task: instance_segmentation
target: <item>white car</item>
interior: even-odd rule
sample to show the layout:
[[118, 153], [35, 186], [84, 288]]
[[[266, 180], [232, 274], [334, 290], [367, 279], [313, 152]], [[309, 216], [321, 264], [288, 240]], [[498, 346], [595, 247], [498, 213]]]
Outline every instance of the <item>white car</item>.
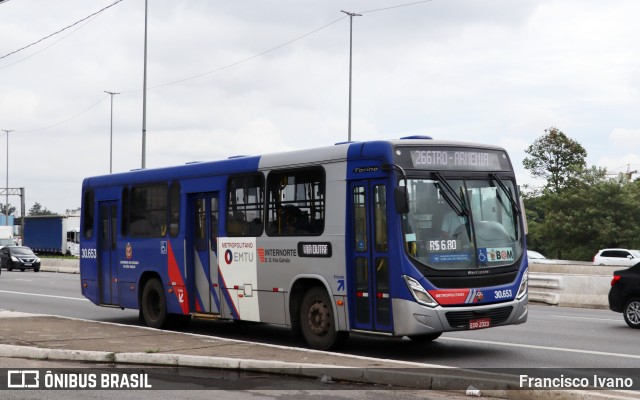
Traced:
[[550, 259], [546, 258], [545, 256], [538, 252], [533, 250], [527, 250], [527, 254], [528, 262], [532, 264], [558, 264], [559, 262], [558, 260]]
[[529, 260], [542, 260], [546, 259], [546, 257], [540, 253], [532, 250], [527, 250], [527, 256]]
[[607, 265], [630, 266], [634, 265], [640, 262], [640, 251], [634, 250], [615, 248], [617, 249], [605, 249], [599, 250], [597, 254], [594, 256], [593, 261], [594, 265]]

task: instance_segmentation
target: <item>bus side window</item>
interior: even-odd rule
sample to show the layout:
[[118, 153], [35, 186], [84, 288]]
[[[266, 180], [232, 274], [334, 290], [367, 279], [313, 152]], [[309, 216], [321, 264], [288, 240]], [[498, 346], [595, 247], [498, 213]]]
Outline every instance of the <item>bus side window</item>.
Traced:
[[86, 239], [89, 239], [93, 237], [94, 220], [95, 204], [95, 194], [93, 190], [87, 190], [84, 195], [83, 216], [83, 223], [82, 227], [83, 231], [83, 234]]
[[357, 186], [353, 188], [353, 214], [354, 222], [353, 220], [354, 232], [353, 242], [356, 252], [365, 252], [368, 250], [367, 241], [367, 226], [366, 203], [367, 201], [365, 188], [361, 186]]
[[261, 236], [263, 231], [263, 224], [262, 220], [264, 197], [264, 176], [260, 173], [251, 175], [235, 176], [229, 178], [227, 196], [228, 200], [227, 205], [227, 212], [226, 231], [229, 236], [237, 236], [254, 237]]
[[168, 201], [167, 184], [161, 184], [138, 186], [133, 186], [130, 191], [131, 203], [129, 219], [129, 232], [131, 236], [138, 237], [162, 237], [166, 235], [167, 231], [167, 209]]
[[231, 236], [244, 236], [245, 232], [245, 220], [244, 216], [242, 212], [237, 212], [233, 213], [229, 213], [227, 219], [227, 234]]
[[179, 233], [180, 225], [179, 226], [180, 218], [180, 195], [181, 187], [179, 182], [176, 181], [171, 183], [170, 188], [169, 194], [170, 198], [169, 205], [169, 233], [171, 237], [177, 237]]
[[386, 215], [387, 211], [386, 196], [386, 187], [383, 185], [376, 185], [374, 189], [375, 213], [375, 243], [376, 251], [381, 252], [387, 252], [388, 248], [387, 223], [387, 219]]
[[324, 232], [325, 214], [325, 179], [324, 170], [318, 166], [313, 168], [273, 171], [268, 175], [267, 182], [268, 201], [267, 208], [267, 233], [271, 236], [298, 236], [320, 235]]

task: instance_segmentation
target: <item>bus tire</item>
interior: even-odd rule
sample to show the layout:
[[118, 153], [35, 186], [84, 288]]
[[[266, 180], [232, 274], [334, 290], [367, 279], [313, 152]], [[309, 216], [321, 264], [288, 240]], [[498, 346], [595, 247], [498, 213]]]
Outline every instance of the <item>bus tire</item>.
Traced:
[[168, 318], [166, 300], [163, 286], [159, 280], [154, 278], [149, 280], [145, 285], [142, 293], [141, 304], [141, 311], [145, 324], [150, 327], [159, 329], [164, 328], [168, 321]]
[[317, 286], [312, 288], [304, 295], [300, 310], [300, 327], [304, 338], [309, 347], [319, 350], [328, 350], [337, 348], [345, 342], [348, 337], [348, 332], [338, 332], [336, 328], [332, 305], [329, 297], [326, 291], [321, 287]]
[[426, 343], [431, 342], [435, 340], [440, 337], [442, 333], [438, 332], [439, 333], [435, 333], [416, 335], [412, 335], [408, 336], [409, 339], [417, 343]]

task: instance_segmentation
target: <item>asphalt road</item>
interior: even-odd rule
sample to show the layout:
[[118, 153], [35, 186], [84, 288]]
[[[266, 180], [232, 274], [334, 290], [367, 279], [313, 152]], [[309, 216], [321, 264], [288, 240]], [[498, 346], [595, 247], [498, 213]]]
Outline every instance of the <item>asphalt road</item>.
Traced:
[[[628, 328], [621, 315], [607, 310], [568, 308], [531, 305], [527, 324], [474, 331], [447, 333], [433, 343], [427, 344], [417, 344], [406, 339], [398, 340], [352, 335], [344, 352], [349, 354], [465, 368], [561, 368], [566, 369], [589, 368], [636, 368], [640, 363], [640, 348], [637, 344], [640, 331]], [[97, 307], [80, 296], [79, 275], [27, 271], [21, 272], [3, 270], [0, 279], [0, 308], [22, 312], [46, 314], [138, 325], [138, 313], [134, 310], [123, 310]], [[283, 327], [249, 323], [241, 324], [224, 321], [198, 321], [194, 322], [186, 329], [190, 332], [272, 344], [290, 345], [289, 330]]]

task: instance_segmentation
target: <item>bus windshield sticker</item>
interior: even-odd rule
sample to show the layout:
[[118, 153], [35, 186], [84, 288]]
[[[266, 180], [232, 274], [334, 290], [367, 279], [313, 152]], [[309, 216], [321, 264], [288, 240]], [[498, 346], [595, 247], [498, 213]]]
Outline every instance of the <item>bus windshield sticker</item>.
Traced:
[[167, 241], [161, 241], [160, 244], [160, 253], [164, 255], [168, 254], [167, 253]]
[[466, 262], [470, 260], [470, 255], [467, 253], [438, 253], [434, 254], [430, 254], [430, 263], [447, 263]]
[[512, 248], [508, 247], [504, 247], [502, 248], [483, 248], [479, 249], [478, 257], [480, 262], [495, 262], [510, 261], [514, 261], [514, 252]]

